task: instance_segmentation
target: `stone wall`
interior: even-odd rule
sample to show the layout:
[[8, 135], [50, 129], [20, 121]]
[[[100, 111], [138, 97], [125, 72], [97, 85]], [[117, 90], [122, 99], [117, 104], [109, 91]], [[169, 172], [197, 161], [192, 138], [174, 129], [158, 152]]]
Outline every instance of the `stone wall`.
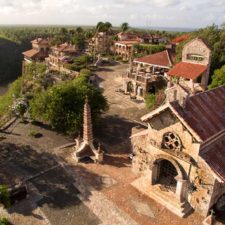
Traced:
[[[182, 60], [183, 62], [196, 63], [203, 65], [207, 65], [210, 64], [211, 60], [211, 52], [209, 48], [199, 39], [194, 39], [186, 44], [183, 49], [182, 54]], [[187, 55], [189, 54], [193, 54], [200, 55], [204, 57], [204, 60], [202, 61], [198, 61], [187, 59]]]

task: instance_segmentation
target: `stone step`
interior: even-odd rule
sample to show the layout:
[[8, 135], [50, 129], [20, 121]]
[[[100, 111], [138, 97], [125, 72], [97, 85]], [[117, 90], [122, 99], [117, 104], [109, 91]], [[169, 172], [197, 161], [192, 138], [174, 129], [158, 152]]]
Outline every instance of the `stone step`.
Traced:
[[159, 194], [161, 193], [151, 192], [151, 194], [149, 196], [164, 206], [175, 214], [179, 216], [180, 217], [184, 217], [191, 209], [190, 204], [189, 206], [188, 202], [180, 202], [174, 198], [172, 201], [165, 196], [161, 195]]
[[132, 183], [133, 186], [148, 196], [153, 199], [157, 202], [161, 204], [169, 210], [175, 214], [180, 217], [183, 217], [189, 213], [192, 209], [189, 203], [186, 201], [181, 202], [176, 198], [175, 193], [166, 193], [160, 190], [160, 187], [156, 185], [153, 186], [149, 184], [147, 186], [143, 178], [140, 178], [138, 179]]

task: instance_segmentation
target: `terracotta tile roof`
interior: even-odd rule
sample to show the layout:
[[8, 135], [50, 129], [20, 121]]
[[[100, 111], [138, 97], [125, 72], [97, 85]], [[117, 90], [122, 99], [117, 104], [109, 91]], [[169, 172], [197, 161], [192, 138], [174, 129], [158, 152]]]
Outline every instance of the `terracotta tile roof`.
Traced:
[[171, 43], [176, 44], [180, 44], [178, 43], [185, 41], [186, 40], [191, 36], [189, 34], [186, 34], [179, 36], [173, 39], [172, 39]]
[[119, 43], [117, 44], [130, 45], [138, 44], [141, 42], [139, 41], [135, 39], [136, 40], [132, 40], [120, 41], [116, 41], [115, 44], [116, 44]]
[[225, 130], [225, 85], [214, 89], [203, 92], [190, 97], [186, 101], [185, 108], [183, 108], [176, 102], [172, 102], [171, 105], [184, 120], [198, 135], [203, 141], [205, 141], [210, 138], [222, 131]]
[[39, 55], [39, 51], [34, 49], [32, 49], [27, 51], [26, 51], [22, 53], [23, 55], [28, 57], [31, 58], [35, 57], [38, 53]]
[[76, 52], [75, 46], [67, 43], [64, 43], [58, 46], [55, 46], [54, 48], [61, 52]]
[[214, 142], [213, 142], [204, 147], [200, 150], [200, 155], [203, 160], [207, 163], [217, 176], [225, 182], [225, 131], [218, 140], [217, 138]]
[[198, 64], [183, 62], [181, 62], [177, 64], [168, 72], [169, 77], [170, 76], [183, 77], [183, 78], [192, 79], [194, 80], [207, 70], [207, 66]]
[[172, 66], [171, 60], [169, 56], [169, 54], [167, 50], [153, 54], [149, 55], [139, 58], [138, 58], [133, 61], [137, 62], [146, 63], [152, 65], [157, 65], [165, 67], [169, 67]]
[[49, 43], [48, 39], [42, 38], [37, 38], [33, 40], [32, 39], [31, 43], [36, 44], [48, 44]]

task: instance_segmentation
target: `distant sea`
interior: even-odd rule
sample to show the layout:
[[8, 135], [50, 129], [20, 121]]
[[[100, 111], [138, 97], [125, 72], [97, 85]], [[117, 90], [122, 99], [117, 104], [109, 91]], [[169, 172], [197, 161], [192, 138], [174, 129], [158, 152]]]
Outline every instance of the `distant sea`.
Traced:
[[178, 32], [191, 32], [199, 29], [197, 28], [190, 28], [174, 27], [153, 27], [155, 26], [151, 27], [146, 27], [142, 26], [144, 27], [136, 27], [134, 28], [149, 30], [157, 30], [161, 31], [165, 30], [163, 31]]

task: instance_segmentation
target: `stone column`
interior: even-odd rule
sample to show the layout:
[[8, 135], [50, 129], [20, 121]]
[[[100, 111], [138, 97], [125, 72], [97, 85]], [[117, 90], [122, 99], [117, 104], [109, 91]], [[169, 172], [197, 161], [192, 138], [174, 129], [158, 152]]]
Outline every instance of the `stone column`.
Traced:
[[85, 102], [84, 109], [84, 116], [83, 121], [84, 119], [83, 128], [83, 140], [87, 142], [88, 143], [92, 143], [93, 139], [92, 126], [91, 111], [88, 101], [87, 97]]
[[150, 181], [150, 184], [153, 185], [156, 183], [157, 179], [157, 171], [158, 167], [157, 164], [153, 164], [150, 168], [148, 172]]
[[175, 179], [177, 180], [176, 193], [176, 195], [179, 201], [182, 202], [184, 200], [185, 196], [186, 187], [187, 183], [187, 180], [183, 180], [183, 179], [177, 176]]

